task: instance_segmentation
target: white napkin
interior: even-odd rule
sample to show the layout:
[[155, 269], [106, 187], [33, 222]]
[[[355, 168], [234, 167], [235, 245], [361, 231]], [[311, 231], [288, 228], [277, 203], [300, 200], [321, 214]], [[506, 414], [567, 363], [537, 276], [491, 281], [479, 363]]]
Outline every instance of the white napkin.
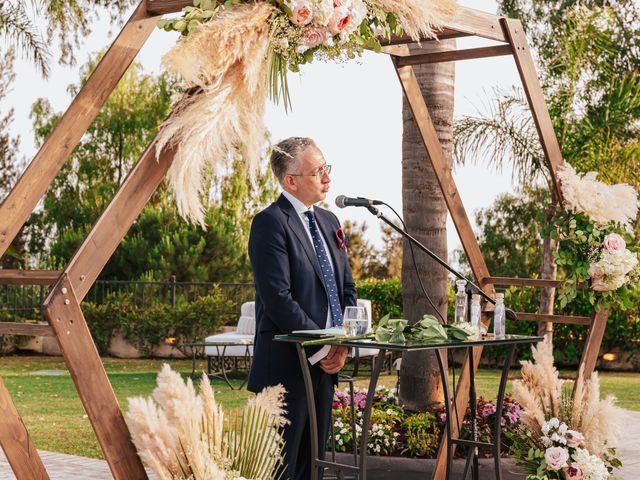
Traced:
[[309, 356], [308, 360], [311, 365], [314, 365], [327, 356], [330, 350], [331, 346], [329, 345], [324, 345], [320, 350], [310, 357]]

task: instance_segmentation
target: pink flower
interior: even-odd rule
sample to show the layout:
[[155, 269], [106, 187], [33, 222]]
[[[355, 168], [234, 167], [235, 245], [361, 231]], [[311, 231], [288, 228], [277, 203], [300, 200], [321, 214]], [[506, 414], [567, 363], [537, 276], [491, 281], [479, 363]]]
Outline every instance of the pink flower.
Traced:
[[579, 465], [575, 464], [573, 464], [573, 465], [567, 468], [565, 472], [566, 474], [566, 479], [569, 480], [582, 480], [586, 477], [582, 469]]
[[550, 470], [558, 471], [567, 466], [567, 461], [569, 458], [569, 454], [567, 449], [562, 447], [551, 447], [546, 450], [544, 455], [547, 465]]
[[346, 28], [350, 21], [351, 17], [348, 9], [344, 6], [339, 6], [334, 9], [334, 13], [329, 21], [328, 27], [331, 34], [336, 35], [342, 32]]
[[326, 29], [319, 27], [315, 27], [311, 26], [306, 28], [305, 28], [302, 34], [302, 42], [304, 46], [308, 49], [313, 48], [321, 44], [327, 39], [328, 33]]
[[293, 23], [298, 26], [304, 26], [310, 23], [313, 17], [313, 13], [311, 5], [308, 1], [304, 0], [295, 0], [289, 5], [292, 12], [292, 14], [290, 18]]
[[573, 430], [567, 430], [566, 434], [567, 442], [568, 447], [576, 448], [580, 446], [584, 442], [585, 438], [580, 432]]
[[609, 253], [614, 254], [622, 254], [626, 248], [626, 244], [623, 238], [619, 235], [615, 233], [611, 233], [606, 236], [603, 242], [604, 247]]
[[599, 265], [592, 263], [588, 269], [588, 273], [591, 278], [591, 288], [595, 291], [607, 291], [611, 290], [611, 286], [604, 282], [604, 273]]

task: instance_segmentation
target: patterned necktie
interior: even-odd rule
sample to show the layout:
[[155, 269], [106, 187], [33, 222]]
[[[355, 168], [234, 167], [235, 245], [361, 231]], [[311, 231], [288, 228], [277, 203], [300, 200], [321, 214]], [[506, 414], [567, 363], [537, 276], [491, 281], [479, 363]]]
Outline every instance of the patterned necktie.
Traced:
[[318, 227], [314, 213], [311, 211], [304, 211], [309, 221], [309, 226], [311, 235], [324, 280], [325, 285], [329, 299], [332, 321], [332, 326], [342, 326], [343, 321], [343, 317], [338, 296], [337, 286], [334, 273], [331, 267], [330, 261], [321, 238], [321, 234]]

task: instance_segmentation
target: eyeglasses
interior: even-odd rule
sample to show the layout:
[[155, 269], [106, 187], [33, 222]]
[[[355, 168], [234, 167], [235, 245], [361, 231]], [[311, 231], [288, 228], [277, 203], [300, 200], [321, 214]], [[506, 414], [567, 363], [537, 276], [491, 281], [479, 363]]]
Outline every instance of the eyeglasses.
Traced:
[[332, 165], [326, 164], [317, 169], [314, 173], [310, 174], [287, 174], [291, 176], [296, 176], [305, 177], [305, 176], [321, 178], [324, 174], [328, 175], [330, 174], [332, 169]]

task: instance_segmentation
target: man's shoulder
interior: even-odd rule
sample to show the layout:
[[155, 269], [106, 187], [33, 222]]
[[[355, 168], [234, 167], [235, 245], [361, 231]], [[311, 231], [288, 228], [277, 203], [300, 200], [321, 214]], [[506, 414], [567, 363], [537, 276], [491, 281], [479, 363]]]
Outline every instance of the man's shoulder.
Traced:
[[265, 222], [282, 221], [284, 217], [284, 214], [281, 208], [278, 204], [278, 201], [274, 201], [274, 202], [256, 214], [253, 221], [254, 223], [258, 222], [259, 223]]
[[316, 205], [314, 208], [315, 215], [332, 222], [334, 223], [338, 223], [339, 225], [339, 221], [336, 215], [331, 211], [327, 209], [320, 207]]

